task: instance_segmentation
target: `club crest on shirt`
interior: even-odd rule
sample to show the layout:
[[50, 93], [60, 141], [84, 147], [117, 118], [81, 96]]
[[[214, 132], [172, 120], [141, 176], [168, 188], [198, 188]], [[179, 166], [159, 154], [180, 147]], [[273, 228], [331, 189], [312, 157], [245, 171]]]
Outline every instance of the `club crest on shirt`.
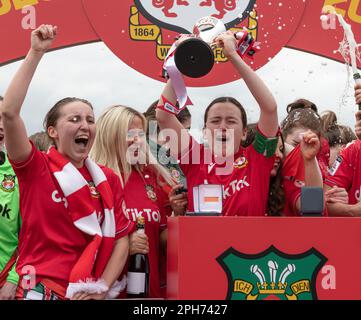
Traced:
[[154, 202], [157, 201], [157, 196], [154, 190], [154, 187], [150, 185], [147, 185], [146, 188], [146, 190], [148, 198]]
[[181, 181], [180, 180], [180, 174], [178, 170], [174, 168], [170, 170], [171, 177], [177, 182]]
[[240, 157], [236, 159], [233, 164], [234, 168], [239, 169], [245, 168], [248, 164], [248, 162], [246, 158], [244, 157]]
[[95, 182], [90, 181], [89, 183], [88, 181], [88, 185], [92, 198], [98, 199], [100, 197], [100, 193], [98, 192], [94, 183]]
[[0, 187], [3, 191], [8, 192], [13, 192], [15, 189], [15, 180], [16, 176], [14, 175], [10, 175], [4, 174], [4, 177], [1, 183]]

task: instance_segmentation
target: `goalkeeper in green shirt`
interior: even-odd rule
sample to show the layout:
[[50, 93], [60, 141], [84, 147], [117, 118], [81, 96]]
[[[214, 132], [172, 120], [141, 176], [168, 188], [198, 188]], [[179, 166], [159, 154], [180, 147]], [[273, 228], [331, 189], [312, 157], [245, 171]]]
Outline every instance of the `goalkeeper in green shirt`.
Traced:
[[16, 260], [17, 256], [18, 236], [20, 227], [19, 196], [18, 182], [16, 178], [15, 174], [4, 150], [4, 135], [1, 114], [2, 97], [0, 95], [0, 180], [0, 300], [11, 300], [15, 298], [16, 289], [18, 285], [19, 277], [15, 270]]

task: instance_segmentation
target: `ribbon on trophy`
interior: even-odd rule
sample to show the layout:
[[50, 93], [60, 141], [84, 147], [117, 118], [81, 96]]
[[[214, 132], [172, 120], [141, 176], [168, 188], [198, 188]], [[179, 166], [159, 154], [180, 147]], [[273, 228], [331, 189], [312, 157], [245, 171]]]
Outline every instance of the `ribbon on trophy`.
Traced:
[[179, 106], [177, 109], [176, 106], [173, 106], [176, 110], [175, 114], [177, 114], [188, 105], [193, 105], [188, 95], [186, 87], [184, 81], [183, 76], [177, 67], [175, 62], [174, 55], [177, 47], [175, 42], [169, 50], [164, 62], [163, 69], [164, 74], [171, 79], [173, 88], [176, 95]]

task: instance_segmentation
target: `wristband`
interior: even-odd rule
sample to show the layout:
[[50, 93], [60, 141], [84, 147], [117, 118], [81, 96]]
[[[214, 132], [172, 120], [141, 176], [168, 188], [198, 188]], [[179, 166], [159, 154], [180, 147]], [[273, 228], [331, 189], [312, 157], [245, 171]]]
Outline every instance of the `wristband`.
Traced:
[[169, 101], [162, 95], [161, 97], [163, 102], [163, 104], [162, 105], [158, 105], [157, 108], [172, 114], [177, 115], [178, 115], [181, 110], [174, 105]]
[[277, 147], [278, 141], [278, 133], [276, 137], [268, 138], [263, 135], [257, 130], [256, 132], [255, 139], [253, 143], [254, 148], [258, 153], [263, 154], [268, 158], [272, 157], [275, 153]]

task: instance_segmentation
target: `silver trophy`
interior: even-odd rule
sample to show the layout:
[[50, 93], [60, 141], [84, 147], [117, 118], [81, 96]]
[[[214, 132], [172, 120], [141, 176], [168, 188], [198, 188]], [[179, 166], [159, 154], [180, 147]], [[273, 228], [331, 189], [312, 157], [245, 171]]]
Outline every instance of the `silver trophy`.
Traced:
[[[214, 63], [214, 50], [217, 46], [214, 41], [219, 34], [226, 32], [226, 27], [222, 21], [212, 16], [207, 16], [198, 20], [193, 29], [193, 34], [189, 39], [185, 40], [179, 44], [175, 52], [174, 60], [177, 67], [180, 72], [188, 77], [197, 78], [201, 77], [209, 73], [213, 67]], [[237, 41], [237, 51], [242, 59], [245, 55], [252, 56], [259, 50], [259, 44], [246, 29], [233, 34]]]
[[201, 77], [209, 73], [213, 67], [214, 63], [214, 53], [213, 51], [216, 46], [214, 43], [214, 39], [220, 34], [227, 31], [223, 21], [211, 16], [207, 16], [199, 19], [196, 23], [193, 29], [193, 35], [179, 44], [175, 52], [175, 63], [179, 71], [188, 77], [197, 78]]

